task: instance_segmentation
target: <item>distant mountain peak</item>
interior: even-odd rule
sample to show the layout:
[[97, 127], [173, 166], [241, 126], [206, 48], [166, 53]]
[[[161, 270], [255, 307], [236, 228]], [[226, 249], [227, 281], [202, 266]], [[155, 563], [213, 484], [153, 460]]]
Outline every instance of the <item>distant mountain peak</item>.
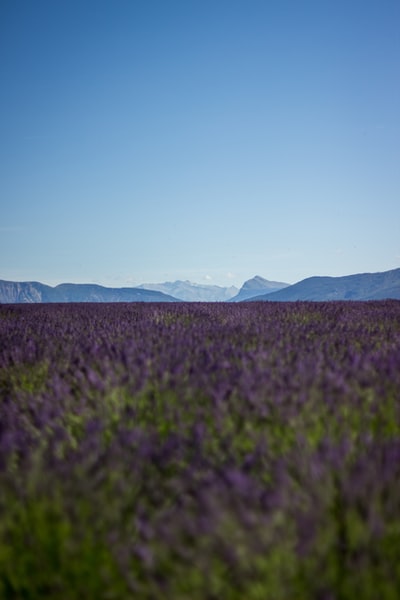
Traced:
[[234, 302], [238, 302], [249, 299], [255, 296], [275, 292], [280, 290], [289, 286], [289, 283], [271, 281], [264, 278], [258, 275], [257, 275], [252, 278], [244, 282], [238, 294], [229, 301]]
[[252, 278], [244, 282], [241, 289], [243, 290], [260, 289], [281, 289], [288, 286], [289, 284], [282, 282], [271, 281], [264, 278], [258, 275], [257, 275]]

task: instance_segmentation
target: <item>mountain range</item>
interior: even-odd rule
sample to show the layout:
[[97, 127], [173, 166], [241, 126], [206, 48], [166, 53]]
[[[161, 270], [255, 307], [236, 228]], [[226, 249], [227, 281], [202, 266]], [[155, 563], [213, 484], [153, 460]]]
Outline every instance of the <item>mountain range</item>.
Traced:
[[[238, 294], [239, 290], [236, 286], [224, 287], [212, 285], [193, 283], [187, 280], [185, 281], [178, 280], [174, 282], [156, 283], [145, 283], [138, 286], [139, 289], [144, 289], [158, 291], [171, 296], [179, 300], [186, 301], [202, 301], [206, 302], [225, 301], [229, 300]], [[265, 288], [259, 293], [265, 293], [267, 288]]]
[[177, 299], [157, 291], [134, 288], [109, 288], [94, 284], [75, 284], [65, 283], [53, 287], [37, 282], [13, 282], [0, 280], [0, 303], [40, 303], [73, 302], [176, 302]]
[[168, 302], [191, 301], [216, 302], [221, 301], [233, 302], [252, 301], [298, 301], [357, 300], [400, 299], [400, 268], [384, 272], [356, 274], [340, 277], [328, 277], [314, 276], [291, 285], [286, 283], [272, 281], [256, 276], [246, 281], [239, 291], [235, 286], [225, 287], [192, 283], [188, 281], [179, 281], [156, 284], [144, 284], [130, 288], [110, 288], [94, 284], [78, 284], [64, 283], [53, 287], [37, 282], [15, 282], [0, 280], [0, 303], [108, 302]]
[[0, 281], [0, 302], [5, 303], [88, 302], [176, 302], [181, 301], [200, 302], [238, 301], [259, 294], [264, 294], [280, 288], [274, 283], [258, 276], [244, 283], [240, 291], [236, 286], [226, 287], [194, 283], [187, 281], [142, 284], [136, 287], [128, 288], [109, 288], [94, 284], [77, 284], [65, 283], [52, 287], [39, 282], [20, 282]]
[[319, 301], [342, 300], [359, 300], [400, 299], [400, 268], [384, 272], [358, 274], [339, 277], [326, 277], [316, 276], [308, 278], [278, 291], [252, 297], [249, 301]]

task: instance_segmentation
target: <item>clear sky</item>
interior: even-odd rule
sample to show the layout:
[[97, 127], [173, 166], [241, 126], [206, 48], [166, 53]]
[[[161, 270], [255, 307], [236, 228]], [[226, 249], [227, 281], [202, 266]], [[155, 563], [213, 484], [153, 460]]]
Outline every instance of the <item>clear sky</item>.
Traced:
[[389, 270], [400, 266], [400, 1], [394, 0], [0, 0], [0, 278], [18, 281], [37, 280], [52, 285], [63, 282], [94, 282], [116, 286], [181, 279], [227, 285], [240, 283], [257, 274], [272, 280], [293, 283], [311, 275], [338, 275]]

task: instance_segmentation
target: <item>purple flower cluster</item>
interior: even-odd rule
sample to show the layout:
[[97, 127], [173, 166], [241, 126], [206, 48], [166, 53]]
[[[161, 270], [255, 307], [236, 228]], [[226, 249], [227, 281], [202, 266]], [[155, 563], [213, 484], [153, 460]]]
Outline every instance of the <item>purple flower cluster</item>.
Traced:
[[400, 582], [400, 301], [377, 302], [198, 304], [82, 304], [0, 305], [0, 597], [39, 599], [44, 597], [206, 599], [283, 599], [295, 597], [328, 599], [395, 598]]

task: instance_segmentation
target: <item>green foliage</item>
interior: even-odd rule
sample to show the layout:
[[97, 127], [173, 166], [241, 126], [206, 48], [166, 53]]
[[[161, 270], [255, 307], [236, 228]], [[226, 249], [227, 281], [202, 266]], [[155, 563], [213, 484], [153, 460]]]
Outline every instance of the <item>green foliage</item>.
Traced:
[[69, 517], [59, 493], [54, 492], [45, 497], [35, 493], [16, 504], [15, 498], [9, 498], [13, 503], [8, 509], [6, 519], [2, 521], [1, 530], [0, 561], [0, 598], [39, 600], [43, 598], [80, 598], [90, 600], [101, 598], [119, 598], [128, 596], [126, 586], [118, 571], [107, 541], [94, 533], [80, 511], [80, 502], [78, 498], [74, 521]]
[[20, 364], [10, 366], [6, 368], [0, 369], [0, 393], [2, 394], [23, 392], [33, 394], [40, 393], [45, 387], [48, 377], [48, 373], [49, 367], [47, 362], [37, 363], [20, 365]]

